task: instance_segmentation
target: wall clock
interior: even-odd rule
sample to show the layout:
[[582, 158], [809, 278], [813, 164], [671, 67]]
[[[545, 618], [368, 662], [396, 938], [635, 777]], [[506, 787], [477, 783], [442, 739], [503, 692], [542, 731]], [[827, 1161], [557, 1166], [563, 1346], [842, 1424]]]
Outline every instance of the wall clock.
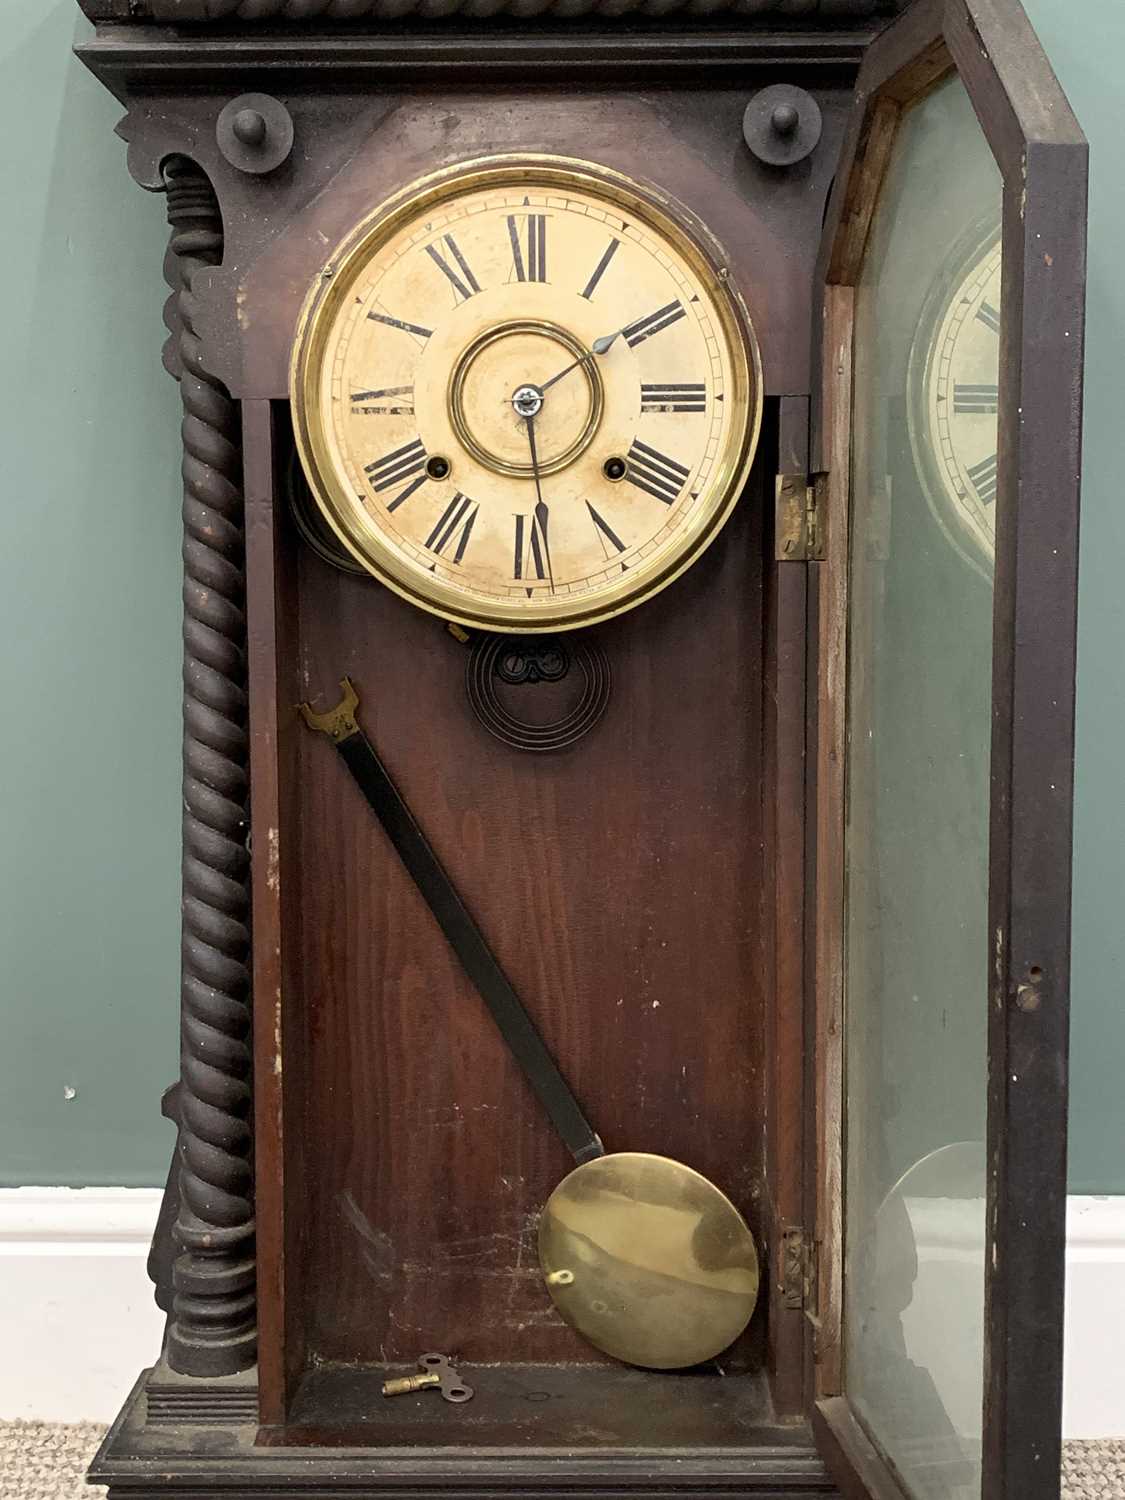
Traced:
[[[1016, 0], [787, 0], [647, 5], [378, 0], [82, 0], [98, 29], [79, 55], [125, 103], [130, 172], [167, 204], [167, 364], [184, 403], [184, 818], [181, 1076], [165, 1105], [179, 1132], [151, 1265], [168, 1332], [90, 1471], [115, 1500], [194, 1495], [633, 1499], [848, 1496], [1057, 1500], [1065, 1163], [1065, 1044], [1086, 145]], [[878, 1208], [906, 1168], [964, 1140], [971, 1118], [991, 1168], [978, 1243], [929, 1305], [965, 1310], [936, 1372], [916, 1334], [917, 1224], [942, 1245], [945, 1199], [905, 1206], [887, 1275]], [[979, 576], [948, 546], [924, 546], [933, 514]]]
[[995, 546], [995, 511], [998, 481], [998, 434], [1002, 249], [997, 228], [974, 229], [966, 246], [959, 247], [926, 304], [910, 356], [908, 409], [912, 447], [933, 514], [949, 540], [973, 566], [991, 576]]
[[409, 185], [345, 241], [315, 285], [295, 348], [292, 403], [300, 448], [314, 497], [347, 552], [405, 598], [451, 620], [501, 630], [547, 630], [595, 622], [644, 601], [688, 567], [717, 534], [742, 492], [757, 443], [762, 403], [760, 359], [753, 330], [722, 251], [690, 215], [625, 176], [575, 161], [530, 156], [477, 161]]

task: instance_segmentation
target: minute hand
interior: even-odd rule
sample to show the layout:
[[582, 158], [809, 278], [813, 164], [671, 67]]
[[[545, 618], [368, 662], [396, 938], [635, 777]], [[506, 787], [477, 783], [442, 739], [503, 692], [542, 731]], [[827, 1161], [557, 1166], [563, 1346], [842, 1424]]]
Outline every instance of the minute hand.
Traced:
[[624, 330], [619, 330], [601, 337], [594, 341], [590, 350], [567, 366], [539, 387], [540, 391], [544, 392], [580, 365], [588, 364], [592, 357], [605, 354]]

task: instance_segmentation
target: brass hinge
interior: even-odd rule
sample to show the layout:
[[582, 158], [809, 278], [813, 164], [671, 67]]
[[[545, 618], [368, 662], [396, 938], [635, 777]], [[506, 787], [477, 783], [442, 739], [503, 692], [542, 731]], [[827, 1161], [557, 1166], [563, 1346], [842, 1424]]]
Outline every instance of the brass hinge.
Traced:
[[799, 1310], [812, 1308], [815, 1302], [816, 1242], [807, 1237], [803, 1227], [791, 1226], [783, 1229], [781, 1243], [781, 1280], [783, 1305], [786, 1309]]
[[823, 485], [817, 480], [811, 482], [803, 475], [781, 474], [776, 477], [775, 504], [775, 557], [780, 561], [822, 560], [824, 553], [821, 495]]

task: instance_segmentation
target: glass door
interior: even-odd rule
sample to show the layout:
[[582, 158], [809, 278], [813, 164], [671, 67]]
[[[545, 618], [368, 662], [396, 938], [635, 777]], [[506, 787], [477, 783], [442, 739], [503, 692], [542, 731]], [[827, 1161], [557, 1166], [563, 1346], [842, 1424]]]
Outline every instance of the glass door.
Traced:
[[987, 1073], [987, 932], [994, 530], [997, 482], [1002, 182], [962, 82], [952, 73], [903, 114], [892, 148], [855, 298], [848, 734], [845, 803], [845, 1083], [844, 1362], [850, 1400], [920, 1496], [979, 1494], [982, 1401]]
[[817, 1317], [818, 1422], [830, 1457], [871, 1493], [935, 1500], [1057, 1497], [1065, 1180], [1065, 1081], [1077, 514], [1086, 147], [1016, 0], [921, 1], [871, 47], [825, 237], [819, 440], [828, 541], [817, 582], [821, 684], [818, 792], [817, 1000], [822, 1250]]

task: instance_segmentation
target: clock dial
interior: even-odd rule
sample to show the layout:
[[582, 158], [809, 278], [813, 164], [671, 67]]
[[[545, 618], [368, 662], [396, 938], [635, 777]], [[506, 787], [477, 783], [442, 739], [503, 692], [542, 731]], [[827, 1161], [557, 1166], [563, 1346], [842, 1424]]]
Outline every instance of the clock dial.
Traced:
[[915, 449], [933, 511], [953, 542], [975, 566], [991, 573], [995, 547], [995, 509], [998, 479], [998, 425], [1002, 246], [991, 236], [984, 251], [979, 248], [956, 271], [951, 292], [946, 288], [922, 322], [912, 361], [916, 389], [911, 415]]
[[448, 618], [501, 630], [553, 629], [593, 622], [641, 602], [681, 573], [712, 540], [738, 498], [753, 457], [761, 414], [760, 366], [752, 329], [717, 248], [704, 232], [615, 174], [543, 157], [485, 162], [416, 186], [359, 228], [310, 297], [294, 356], [293, 399], [299, 447], [316, 501], [339, 540], [371, 573], [416, 603]]

